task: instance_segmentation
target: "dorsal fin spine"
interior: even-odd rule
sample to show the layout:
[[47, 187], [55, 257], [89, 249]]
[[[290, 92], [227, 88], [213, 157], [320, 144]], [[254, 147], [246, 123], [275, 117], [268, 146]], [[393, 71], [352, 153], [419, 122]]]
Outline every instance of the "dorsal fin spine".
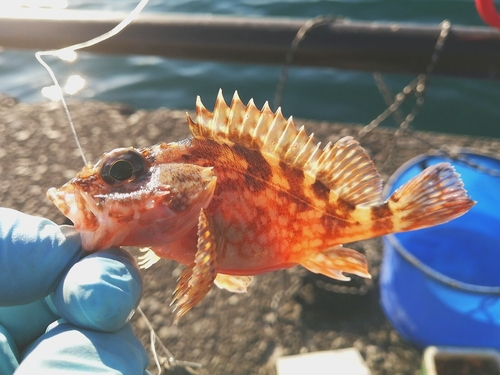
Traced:
[[258, 143], [262, 147], [264, 138], [267, 133], [269, 123], [272, 119], [273, 114], [266, 101], [263, 107], [257, 120], [253, 133], [251, 133], [252, 136]]
[[[257, 115], [260, 115], [260, 112], [253, 102], [252, 98], [248, 103], [243, 118], [243, 122], [239, 128], [238, 139], [240, 139], [248, 134], [253, 138], [255, 136], [254, 132], [255, 128], [254, 124], [254, 120]], [[245, 106], [241, 103], [243, 107]]]
[[239, 123], [243, 124], [245, 117], [246, 113], [244, 104], [241, 101], [238, 95], [237, 91], [235, 91], [231, 104], [230, 108], [229, 117], [227, 123], [227, 132], [234, 132], [236, 129], [236, 133], [239, 139], [242, 133], [243, 127], [235, 129], [231, 129], [228, 124], [232, 124]]
[[[299, 150], [296, 157], [294, 161], [294, 166], [303, 165], [305, 164], [308, 158], [311, 146], [314, 144], [313, 135], [311, 134], [312, 135], [308, 137], [306, 136], [307, 140], [306, 141], [302, 147], [303, 148]], [[303, 130], [304, 136], [305, 134], [305, 130]]]
[[215, 104], [212, 121], [214, 125], [212, 128], [212, 134], [216, 136], [221, 133], [223, 134], [227, 134], [229, 119], [230, 110], [225, 101], [223, 97], [222, 90], [219, 90]]
[[[295, 161], [297, 157], [297, 153], [300, 149], [301, 145], [304, 144], [304, 141], [307, 137], [305, 133], [304, 126], [301, 127], [297, 132], [288, 149], [285, 154], [285, 159], [289, 164], [293, 166], [295, 165]], [[291, 125], [295, 128], [292, 117], [290, 117], [288, 121]]]
[[213, 113], [209, 112], [205, 107], [202, 102], [199, 95], [196, 100], [196, 122], [197, 124], [196, 129], [198, 137], [204, 137], [209, 138], [212, 134], [212, 127], [206, 127], [201, 124], [212, 122], [213, 118]]
[[[296, 130], [294, 124], [289, 120], [285, 120], [286, 122], [285, 128], [278, 140], [276, 147], [276, 151], [285, 162], [287, 161], [287, 157], [288, 151], [292, 148], [292, 144], [294, 139], [294, 134], [296, 134]], [[284, 153], [283, 150], [287, 150]]]
[[265, 138], [264, 140], [264, 144], [270, 146], [270, 152], [274, 154], [278, 154], [278, 143], [280, 138], [283, 134], [283, 129], [286, 125], [286, 121], [282, 114], [279, 108], [274, 115]]
[[322, 152], [320, 147], [322, 142], [318, 142], [320, 143], [317, 143], [314, 149], [306, 163], [306, 165], [308, 170], [314, 170], [318, 171], [318, 162]]

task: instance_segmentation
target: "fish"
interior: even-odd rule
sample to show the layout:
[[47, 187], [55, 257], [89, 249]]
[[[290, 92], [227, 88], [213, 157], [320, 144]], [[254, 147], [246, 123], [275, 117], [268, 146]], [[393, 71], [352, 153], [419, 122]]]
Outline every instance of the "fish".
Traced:
[[196, 101], [196, 116], [193, 121], [188, 113], [187, 120], [192, 137], [177, 142], [163, 143], [141, 148], [119, 148], [103, 154], [97, 163], [87, 165], [62, 187], [48, 189], [47, 196], [81, 233], [83, 249], [92, 253], [112, 246], [138, 246], [146, 249], [140, 264], [146, 269], [164, 257], [187, 265], [179, 277], [173, 297], [174, 323], [201, 301], [214, 285], [236, 293], [245, 292], [256, 275], [301, 265], [310, 271], [338, 280], [349, 280], [348, 273], [369, 279], [368, 263], [364, 255], [343, 245], [352, 242], [404, 231], [416, 230], [445, 223], [466, 213], [476, 203], [467, 195], [460, 177], [449, 163], [440, 163], [429, 167], [399, 188], [385, 201], [382, 196], [382, 179], [368, 154], [353, 137], [347, 136], [323, 146], [315, 141], [313, 134], [307, 135], [304, 126], [297, 129], [291, 116], [286, 120], [279, 109], [274, 113], [266, 102], [260, 111], [251, 99], [246, 106], [236, 92], [228, 106], [220, 90], [212, 113], [206, 109], [199, 96]]

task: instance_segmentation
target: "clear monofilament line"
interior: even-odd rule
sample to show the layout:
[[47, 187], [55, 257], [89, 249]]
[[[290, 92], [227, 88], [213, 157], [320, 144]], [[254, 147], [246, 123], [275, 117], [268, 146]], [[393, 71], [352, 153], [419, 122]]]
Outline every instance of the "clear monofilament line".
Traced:
[[81, 156], [85, 165], [87, 164], [87, 161], [80, 143], [73, 121], [62, 90], [56, 77], [53, 71], [47, 63], [43, 60], [42, 55], [52, 55], [43, 51], [39, 51], [34, 54], [36, 58], [39, 62], [48, 72], [54, 84], [59, 90], [60, 96], [60, 100], [66, 115], [68, 122]]
[[36, 52], [35, 57], [48, 72], [54, 84], [58, 89], [60, 93], [60, 99], [78, 148], [85, 165], [87, 162], [82, 147], [81, 147], [71, 115], [65, 99], [63, 91], [53, 71], [47, 63], [43, 60], [43, 56], [58, 56], [65, 52], [71, 52], [92, 46], [108, 39], [118, 34], [136, 18], [147, 4], [150, 0], [141, 0], [138, 4], [122, 21], [109, 31], [101, 35], [84, 42], [78, 43], [71, 46], [65, 47], [57, 50], [41, 51]]
[[158, 342], [161, 348], [166, 356], [166, 362], [162, 362], [167, 365], [167, 368], [171, 368], [176, 366], [180, 366], [193, 369], [198, 369], [202, 367], [202, 365], [198, 363], [189, 361], [182, 361], [176, 360], [172, 353], [167, 349], [158, 336], [155, 331], [151, 323], [139, 305], [136, 310], [140, 314], [147, 326], [150, 331], [150, 336], [151, 350], [153, 358], [158, 370], [158, 375], [162, 374], [161, 362], [156, 351], [156, 342]]

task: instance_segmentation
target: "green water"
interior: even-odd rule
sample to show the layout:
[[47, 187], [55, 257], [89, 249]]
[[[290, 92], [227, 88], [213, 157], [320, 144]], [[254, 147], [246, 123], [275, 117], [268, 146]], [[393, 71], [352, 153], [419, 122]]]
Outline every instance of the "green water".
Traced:
[[[62, 83], [72, 74], [78, 74], [86, 80], [86, 87], [74, 96], [79, 99], [91, 99], [127, 103], [137, 108], [151, 108], [166, 107], [180, 109], [193, 109], [196, 95], [201, 95], [207, 107], [212, 106], [218, 89], [222, 88], [228, 100], [236, 89], [245, 102], [253, 97], [260, 107], [266, 100], [273, 101], [281, 67], [275, 66], [251, 65], [172, 60], [149, 56], [112, 57], [81, 53], [78, 60], [71, 64], [54, 61], [53, 66]], [[312, 18], [321, 15], [338, 15], [361, 21], [381, 21], [437, 24], [446, 18], [454, 25], [482, 25], [472, 0], [365, 0], [323, 1], [199, 0], [151, 1], [145, 11], [156, 12], [206, 13], [245, 16]], [[372, 73], [333, 69], [291, 68], [282, 104], [284, 114], [299, 118], [367, 124], [385, 109], [385, 104], [373, 80]], [[498, 82], [435, 76], [430, 79], [424, 108], [413, 123], [415, 129], [500, 137], [500, 88]], [[48, 100], [41, 95], [41, 89], [51, 84], [48, 75], [35, 61], [33, 52], [4, 51], [0, 55], [0, 91], [29, 102]], [[137, 1], [123, 0], [68, 0], [69, 8], [130, 11]], [[386, 80], [392, 91], [396, 93], [415, 77], [407, 75], [386, 75]], [[382, 125], [395, 126], [393, 119], [389, 119]], [[402, 110], [409, 111], [414, 103], [407, 103]]]

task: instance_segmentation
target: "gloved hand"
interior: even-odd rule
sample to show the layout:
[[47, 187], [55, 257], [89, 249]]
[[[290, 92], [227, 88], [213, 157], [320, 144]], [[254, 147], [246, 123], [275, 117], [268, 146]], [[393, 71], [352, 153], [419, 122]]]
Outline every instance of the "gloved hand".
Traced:
[[0, 374], [32, 374], [36, 373], [67, 374], [97, 373], [102, 374], [147, 374], [148, 357], [142, 345], [133, 333], [129, 320], [132, 312], [138, 305], [142, 290], [142, 280], [132, 257], [123, 250], [115, 248], [86, 256], [81, 248], [79, 234], [71, 227], [57, 225], [49, 220], [24, 214], [14, 210], [0, 208]]

